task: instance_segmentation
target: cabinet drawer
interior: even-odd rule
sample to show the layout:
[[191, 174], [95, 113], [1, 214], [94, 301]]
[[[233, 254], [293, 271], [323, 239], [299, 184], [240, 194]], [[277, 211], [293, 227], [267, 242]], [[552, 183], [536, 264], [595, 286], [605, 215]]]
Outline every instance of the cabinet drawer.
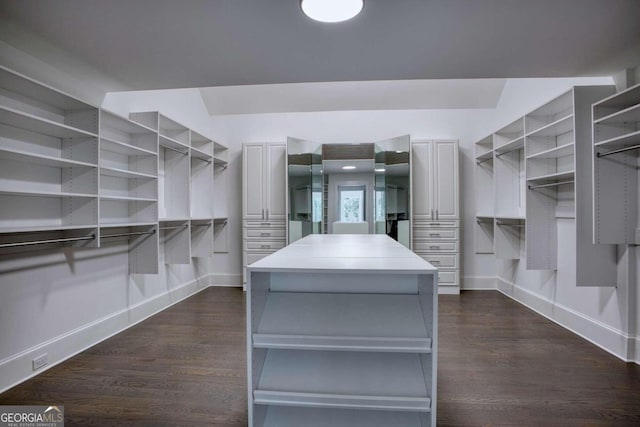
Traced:
[[421, 257], [431, 263], [434, 267], [441, 268], [458, 268], [459, 260], [458, 261], [459, 254], [420, 254]]
[[452, 284], [458, 285], [458, 270], [438, 270], [438, 281], [439, 285], [454, 285]]
[[267, 256], [271, 254], [267, 252], [262, 252], [260, 253], [246, 253], [245, 256], [245, 261], [244, 265], [246, 266], [258, 261]]
[[434, 220], [430, 221], [424, 220], [415, 220], [413, 224], [414, 229], [419, 228], [423, 228], [427, 227], [431, 228], [435, 227], [436, 228], [450, 228], [459, 227], [459, 220]]
[[437, 239], [458, 240], [458, 228], [447, 228], [449, 229], [441, 228], [414, 228], [413, 232], [413, 236], [414, 240], [422, 240], [427, 239], [432, 240]]
[[253, 240], [258, 239], [271, 239], [275, 238], [282, 239], [285, 237], [285, 230], [280, 228], [244, 228], [244, 238]]
[[444, 241], [440, 242], [430, 241], [432, 242], [419, 241], [414, 243], [414, 251], [425, 252], [458, 252], [458, 242], [446, 242]]
[[245, 228], [278, 228], [285, 229], [285, 222], [280, 220], [268, 220], [262, 221], [244, 220], [243, 224]]
[[245, 240], [245, 250], [253, 250], [270, 251], [279, 250], [285, 246], [284, 240], [278, 241], [261, 241]]

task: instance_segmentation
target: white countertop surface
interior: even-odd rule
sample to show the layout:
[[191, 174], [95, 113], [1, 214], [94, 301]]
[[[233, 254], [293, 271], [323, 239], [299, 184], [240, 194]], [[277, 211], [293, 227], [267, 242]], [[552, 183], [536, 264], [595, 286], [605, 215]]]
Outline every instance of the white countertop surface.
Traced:
[[268, 256], [248, 266], [248, 271], [266, 271], [270, 272], [287, 271], [325, 272], [351, 270], [361, 272], [420, 273], [437, 273], [436, 268], [401, 244], [386, 235], [334, 235], [314, 234], [299, 240]]

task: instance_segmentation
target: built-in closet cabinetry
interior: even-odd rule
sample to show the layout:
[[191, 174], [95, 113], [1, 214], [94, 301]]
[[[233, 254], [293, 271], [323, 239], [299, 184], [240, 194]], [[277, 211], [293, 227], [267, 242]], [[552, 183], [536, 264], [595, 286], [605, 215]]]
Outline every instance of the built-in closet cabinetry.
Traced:
[[593, 105], [593, 131], [594, 153], [593, 159], [594, 181], [594, 244], [640, 244], [640, 234], [638, 230], [638, 150], [640, 146], [640, 83], [598, 102]]
[[190, 262], [190, 256], [211, 256], [213, 252], [213, 234], [204, 230], [210, 228], [213, 218], [214, 194], [212, 165], [213, 141], [157, 113], [133, 113], [129, 119], [99, 108], [6, 68], [0, 67], [0, 222], [0, 252], [7, 253], [62, 247], [101, 247], [114, 244], [127, 244], [129, 249], [129, 273], [156, 274], [159, 269], [159, 233], [170, 230], [175, 239], [165, 239], [168, 263]]
[[592, 286], [613, 286], [616, 278], [616, 248], [611, 245], [593, 245], [592, 181], [591, 104], [611, 94], [613, 86], [576, 86], [476, 143], [476, 201], [475, 248], [477, 253], [494, 253], [497, 259], [519, 259], [524, 251], [527, 269], [558, 270], [558, 253], [575, 254], [575, 276], [577, 285]]
[[412, 141], [413, 235], [413, 251], [438, 268], [439, 273], [438, 282], [440, 287], [459, 287], [460, 263], [459, 181], [458, 142], [449, 140]]
[[284, 247], [286, 243], [285, 221], [286, 207], [286, 187], [285, 183], [286, 165], [286, 144], [252, 143], [245, 143], [243, 147], [243, 193], [242, 197], [243, 227], [243, 281], [246, 282], [246, 266]]

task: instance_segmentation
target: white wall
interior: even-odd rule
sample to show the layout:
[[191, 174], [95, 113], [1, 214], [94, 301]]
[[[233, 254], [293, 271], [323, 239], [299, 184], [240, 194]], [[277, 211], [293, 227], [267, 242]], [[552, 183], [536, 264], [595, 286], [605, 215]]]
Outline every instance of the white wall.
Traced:
[[[473, 252], [473, 228], [475, 199], [473, 189], [473, 144], [480, 135], [491, 131], [495, 117], [495, 111], [482, 109], [470, 110], [455, 110], [345, 111], [338, 112], [292, 113], [216, 116], [212, 117], [212, 129], [225, 133], [233, 158], [241, 158], [241, 143], [246, 142], [285, 142], [288, 136], [326, 143], [372, 142], [408, 134], [414, 139], [427, 139], [431, 138], [456, 139], [460, 140], [461, 202], [463, 216], [462, 255], [463, 276], [467, 282], [472, 282], [478, 277], [495, 277], [495, 261], [491, 255], [476, 256]], [[240, 171], [238, 171], [238, 179], [230, 182], [230, 205], [230, 212], [233, 249], [241, 268], [241, 188]]]

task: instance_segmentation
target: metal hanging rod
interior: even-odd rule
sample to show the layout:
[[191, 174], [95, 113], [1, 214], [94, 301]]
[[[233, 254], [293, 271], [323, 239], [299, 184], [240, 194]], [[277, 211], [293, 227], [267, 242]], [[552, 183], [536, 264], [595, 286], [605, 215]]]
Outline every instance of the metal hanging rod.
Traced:
[[597, 153], [597, 157], [599, 158], [604, 157], [615, 154], [628, 151], [633, 150], [640, 148], [640, 143], [639, 145], [635, 145], [633, 146], [620, 149], [603, 153]]
[[482, 220], [477, 220], [475, 221], [479, 224], [484, 223], [491, 223], [494, 221], [491, 219], [486, 219]]
[[209, 223], [201, 224], [192, 224], [192, 227], [208, 227], [212, 225], [212, 224], [210, 221]]
[[141, 232], [135, 232], [125, 233], [113, 234], [101, 236], [101, 239], [110, 238], [141, 235], [148, 235], [155, 234], [156, 230], [155, 229], [151, 231]]
[[528, 189], [532, 190], [534, 189], [547, 187], [563, 185], [564, 184], [570, 184], [576, 182], [573, 180], [568, 180], [566, 181], [562, 181], [553, 183], [536, 185], [530, 185], [529, 184]]
[[22, 246], [26, 246], [43, 244], [52, 243], [69, 242], [74, 241], [93, 240], [97, 237], [93, 233], [91, 236], [79, 237], [67, 238], [51, 239], [35, 241], [21, 242], [10, 243], [0, 244], [0, 248], [17, 247]]
[[179, 229], [183, 229], [188, 227], [188, 225], [186, 224], [178, 226], [160, 227], [160, 230], [166, 230]]
[[489, 158], [477, 161], [476, 162], [477, 165], [479, 165], [488, 161], [493, 160], [493, 157], [489, 157]]
[[525, 227], [525, 225], [521, 224], [514, 224], [502, 222], [497, 222], [495, 223], [499, 226], [503, 226], [520, 227]]
[[172, 151], [177, 152], [183, 155], [188, 155], [188, 150], [186, 151], [184, 151], [167, 146], [164, 146], [164, 148]]

